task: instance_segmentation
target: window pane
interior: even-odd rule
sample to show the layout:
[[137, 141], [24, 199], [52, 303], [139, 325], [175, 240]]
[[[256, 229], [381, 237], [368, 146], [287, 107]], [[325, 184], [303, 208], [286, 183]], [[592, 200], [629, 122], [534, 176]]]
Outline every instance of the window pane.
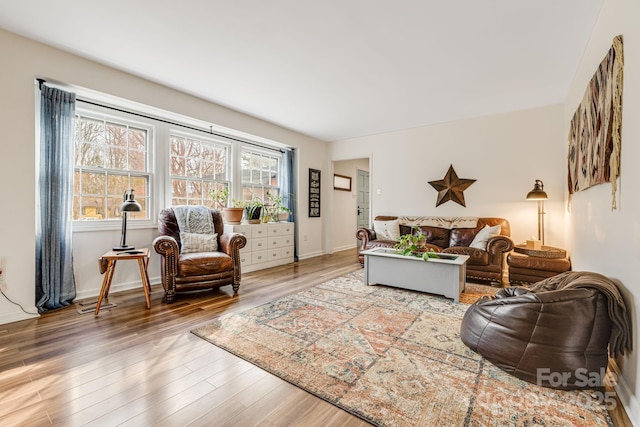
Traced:
[[127, 148], [107, 147], [107, 162], [105, 166], [110, 169], [127, 170]]
[[146, 153], [142, 151], [136, 150], [129, 150], [129, 165], [128, 169], [132, 171], [146, 171]]
[[183, 176], [185, 175], [186, 165], [186, 159], [182, 157], [172, 157], [170, 162], [171, 172], [170, 170], [171, 175], [176, 175]]
[[82, 175], [82, 195], [94, 195], [105, 194], [106, 188], [106, 178], [105, 173], [99, 173], [84, 172]]
[[186, 176], [191, 177], [200, 177], [200, 163], [201, 159], [197, 158], [188, 158], [186, 162]]
[[187, 180], [185, 179], [176, 179], [172, 180], [172, 196], [175, 198], [186, 198], [187, 192]]
[[141, 129], [129, 128], [129, 148], [133, 150], [142, 150], [142, 151], [146, 150], [147, 133], [146, 130]]
[[127, 127], [119, 125], [112, 123], [106, 123], [106, 143], [109, 145], [113, 145], [121, 147], [127, 148]]
[[134, 190], [135, 198], [136, 200], [148, 197], [148, 182], [146, 177], [131, 177], [130, 182], [130, 188]]
[[110, 174], [108, 177], [108, 181], [107, 194], [113, 196], [120, 195], [124, 194], [125, 191], [130, 188], [129, 181], [129, 177], [125, 175], [114, 175]]
[[108, 197], [107, 200], [108, 205], [107, 206], [106, 219], [120, 219], [122, 218], [120, 210], [120, 207], [123, 203], [123, 199], [119, 197], [118, 198], [114, 197]]

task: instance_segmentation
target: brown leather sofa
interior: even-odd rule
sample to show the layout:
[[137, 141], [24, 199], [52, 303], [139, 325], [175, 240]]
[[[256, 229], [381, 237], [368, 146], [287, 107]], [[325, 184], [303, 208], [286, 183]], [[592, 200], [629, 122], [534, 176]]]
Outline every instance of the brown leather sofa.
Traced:
[[[501, 218], [486, 217], [478, 218], [477, 225], [473, 228], [455, 228], [451, 229], [424, 225], [418, 226], [427, 239], [427, 248], [436, 252], [461, 254], [470, 256], [466, 266], [466, 274], [467, 280], [472, 281], [488, 282], [495, 285], [503, 285], [506, 274], [505, 254], [511, 251], [514, 246], [510, 237], [510, 225], [507, 219]], [[363, 251], [380, 247], [393, 248], [397, 242], [392, 240], [386, 240], [378, 239], [375, 231], [367, 228], [361, 228], [356, 231], [356, 236], [361, 242], [358, 257], [360, 264], [364, 266], [364, 258]], [[491, 238], [488, 242], [486, 250], [469, 247], [477, 233], [487, 225], [490, 226], [501, 225], [501, 235]], [[400, 235], [413, 233], [411, 226], [400, 223]], [[390, 221], [399, 218], [396, 216], [377, 216], [373, 221]]]
[[494, 297], [484, 297], [469, 307], [463, 318], [460, 339], [470, 348], [501, 369], [523, 380], [543, 386], [560, 389], [596, 388], [602, 386], [609, 356], [616, 357], [631, 350], [631, 321], [623, 300], [614, 283], [599, 274], [587, 272], [566, 272], [536, 283], [531, 289], [520, 287], [510, 287], [499, 290]]
[[235, 294], [239, 290], [241, 278], [241, 271], [239, 250], [245, 246], [247, 241], [244, 235], [237, 233], [224, 233], [224, 226], [221, 214], [218, 210], [211, 210], [215, 233], [218, 233], [218, 251], [210, 252], [180, 253], [181, 246], [179, 226], [172, 208], [161, 210], [158, 220], [158, 230], [160, 235], [153, 241], [153, 246], [157, 253], [161, 255], [161, 275], [167, 304], [173, 302], [177, 292], [211, 288], [227, 285], [232, 285]]

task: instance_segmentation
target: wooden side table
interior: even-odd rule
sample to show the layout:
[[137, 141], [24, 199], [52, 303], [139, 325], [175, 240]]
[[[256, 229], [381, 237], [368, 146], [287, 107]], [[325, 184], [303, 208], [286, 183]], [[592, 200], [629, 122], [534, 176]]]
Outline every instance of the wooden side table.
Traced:
[[[137, 260], [138, 262], [141, 278], [146, 301], [146, 308], [150, 310], [150, 296], [151, 288], [147, 270], [150, 257], [148, 248], [141, 248], [128, 251], [110, 251], [101, 256], [99, 260], [101, 267], [101, 271], [105, 274], [95, 310], [95, 315], [98, 315], [103, 298], [107, 298], [111, 284], [117, 261], [124, 260]], [[103, 272], [102, 267], [106, 261], [106, 267]]]

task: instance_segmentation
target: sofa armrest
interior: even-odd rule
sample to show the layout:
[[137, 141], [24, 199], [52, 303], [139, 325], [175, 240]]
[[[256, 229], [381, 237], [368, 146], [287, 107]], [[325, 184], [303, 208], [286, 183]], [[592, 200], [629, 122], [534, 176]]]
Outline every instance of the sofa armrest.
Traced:
[[487, 246], [487, 252], [489, 252], [490, 259], [490, 263], [494, 265], [503, 265], [504, 261], [504, 254], [509, 252], [513, 250], [514, 246], [513, 242], [510, 238], [506, 236], [501, 235], [493, 237], [488, 241]]
[[376, 238], [376, 232], [371, 229], [365, 228], [361, 228], [356, 231], [356, 235], [357, 239], [362, 241], [362, 247], [364, 247], [368, 241], [377, 239]]

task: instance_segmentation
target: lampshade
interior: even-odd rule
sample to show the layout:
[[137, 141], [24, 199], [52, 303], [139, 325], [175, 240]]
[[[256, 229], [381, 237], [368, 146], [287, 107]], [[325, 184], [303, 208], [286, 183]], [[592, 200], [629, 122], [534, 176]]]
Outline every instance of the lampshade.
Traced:
[[120, 207], [120, 210], [122, 214], [122, 221], [121, 240], [120, 245], [112, 248], [115, 251], [122, 251], [135, 249], [133, 247], [126, 244], [126, 240], [127, 218], [129, 212], [138, 212], [142, 211], [141, 205], [136, 201], [134, 199], [133, 189], [128, 189], [130, 190], [126, 190], [123, 196], [123, 202]]
[[529, 200], [547, 200], [548, 198], [547, 194], [546, 193], [543, 189], [544, 188], [543, 183], [541, 180], [535, 180], [534, 188], [527, 194], [526, 199]]
[[125, 192], [123, 196], [124, 200], [120, 207], [120, 212], [138, 212], [142, 211], [141, 205], [136, 201], [134, 199], [133, 189], [130, 189]]

